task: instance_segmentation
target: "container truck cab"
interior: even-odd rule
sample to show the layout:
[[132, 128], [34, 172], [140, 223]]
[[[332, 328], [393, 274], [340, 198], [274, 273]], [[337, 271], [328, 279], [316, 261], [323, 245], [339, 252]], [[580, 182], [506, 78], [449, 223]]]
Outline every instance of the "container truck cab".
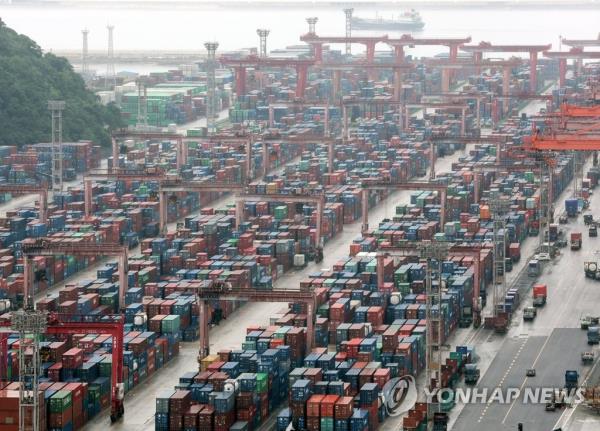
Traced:
[[537, 315], [537, 309], [534, 307], [526, 307], [523, 312], [523, 320], [526, 321], [530, 321], [534, 320]]
[[585, 365], [589, 365], [593, 363], [594, 359], [594, 352], [592, 351], [585, 351], [587, 352], [582, 352], [581, 357], [582, 363]]
[[568, 391], [577, 387], [578, 385], [578, 381], [579, 375], [577, 371], [575, 370], [567, 370], [565, 373], [565, 388]]
[[584, 267], [585, 277], [597, 280], [600, 279], [600, 271], [597, 262], [584, 262]]
[[588, 315], [581, 317], [580, 322], [580, 326], [582, 330], [586, 330], [590, 327], [599, 325], [600, 321], [600, 318]]
[[547, 300], [547, 286], [544, 284], [535, 284], [533, 287], [533, 306], [536, 307], [541, 307], [545, 305]]
[[548, 411], [554, 411], [558, 408], [560, 408], [564, 407], [565, 403], [565, 393], [561, 390], [555, 390], [552, 394], [550, 400], [546, 403], [545, 410]]
[[475, 364], [470, 363], [465, 365], [465, 384], [471, 385], [475, 385], [478, 381], [480, 376], [480, 371]]
[[593, 214], [585, 214], [583, 218], [584, 222], [585, 225], [589, 225], [593, 223], [594, 222], [593, 218]]
[[588, 230], [589, 237], [596, 237], [598, 236], [597, 227], [595, 223], [591, 225], [590, 226]]
[[540, 269], [540, 263], [537, 259], [533, 259], [529, 261], [527, 269], [528, 276], [532, 277], [536, 277], [540, 275], [541, 270]]
[[582, 243], [582, 236], [581, 232], [572, 232], [570, 236], [570, 242], [571, 250], [577, 250], [581, 249]]
[[[540, 250], [539, 249], [540, 254], [547, 254], [550, 258], [554, 258], [556, 255], [556, 247], [554, 243], [555, 242], [545, 242], [541, 245]], [[550, 259], [545, 259], [548, 260]]]

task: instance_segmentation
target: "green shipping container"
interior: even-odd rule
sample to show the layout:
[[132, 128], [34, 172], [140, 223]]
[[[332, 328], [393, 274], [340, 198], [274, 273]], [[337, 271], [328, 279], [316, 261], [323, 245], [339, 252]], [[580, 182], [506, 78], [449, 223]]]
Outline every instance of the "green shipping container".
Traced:
[[57, 391], [50, 399], [50, 413], [61, 413], [63, 412], [72, 405], [72, 399], [71, 392], [67, 391]]
[[256, 380], [257, 384], [256, 387], [256, 391], [259, 393], [266, 393], [268, 390], [268, 375], [265, 373], [257, 373], [256, 376]]
[[161, 322], [161, 332], [166, 333], [177, 333], [180, 329], [180, 315], [167, 315]]

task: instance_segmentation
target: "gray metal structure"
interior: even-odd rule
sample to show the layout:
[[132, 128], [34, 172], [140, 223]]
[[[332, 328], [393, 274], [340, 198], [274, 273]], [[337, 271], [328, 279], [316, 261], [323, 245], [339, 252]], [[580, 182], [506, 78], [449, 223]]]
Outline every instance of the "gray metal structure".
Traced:
[[204, 45], [207, 50], [207, 59], [206, 63], [207, 75], [207, 110], [206, 114], [207, 120], [207, 126], [208, 134], [211, 135], [216, 132], [216, 82], [215, 78], [216, 60], [216, 51], [219, 45], [218, 42], [206, 42]]
[[[352, 23], [351, 25], [352, 15], [355, 9], [351, 8], [346, 8], [344, 9], [345, 17], [345, 35], [346, 39], [351, 37]], [[351, 52], [351, 44], [348, 40], [346, 43], [345, 50], [345, 54], [350, 56]]]
[[[40, 420], [39, 389], [39, 377], [41, 373], [40, 348], [39, 341], [47, 326], [47, 316], [43, 313], [31, 309], [13, 312], [11, 316], [11, 328], [19, 334], [19, 348], [18, 352], [19, 368], [19, 430], [41, 431]], [[26, 418], [31, 414], [31, 425], [27, 424]]]
[[114, 89], [116, 85], [116, 78], [114, 60], [114, 50], [113, 37], [114, 25], [107, 25], [108, 33], [108, 40], [107, 63], [107, 68], [105, 78], [105, 87]]
[[89, 31], [87, 28], [82, 30], [83, 43], [82, 48], [82, 56], [81, 73], [85, 78], [89, 74], [88, 55], [88, 39]]
[[318, 21], [318, 17], [309, 17], [305, 19], [307, 20], [306, 21], [309, 25], [309, 31], [308, 33], [313, 35], [316, 34], [316, 24]]
[[140, 76], [137, 80], [138, 100], [138, 114], [136, 124], [136, 128], [144, 128], [144, 129], [148, 127], [147, 102], [147, 90], [146, 81], [145, 77]]
[[493, 316], [495, 317], [499, 311], [498, 306], [501, 302], [506, 290], [506, 267], [505, 263], [506, 251], [506, 214], [509, 210], [510, 204], [509, 200], [501, 199], [496, 196], [492, 196], [489, 204], [493, 222], [494, 247], [493, 256], [493, 290], [492, 294]]
[[51, 112], [52, 127], [51, 154], [52, 164], [51, 168], [52, 184], [51, 184], [53, 192], [63, 192], [63, 169], [62, 124], [62, 112], [65, 107], [65, 101], [52, 100], [48, 102], [48, 108]]
[[270, 30], [266, 29], [257, 29], [257, 34], [259, 37], [259, 57], [264, 58], [268, 57], [267, 56], [267, 38], [270, 32]]
[[[441, 263], [447, 256], [450, 244], [445, 242], [423, 242], [420, 248], [420, 256], [427, 260], [426, 286], [426, 384], [432, 391], [441, 389], [442, 338], [441, 323], [441, 300], [442, 296]], [[432, 422], [434, 413], [440, 411], [440, 403], [438, 399], [438, 402], [429, 404], [428, 409], [428, 423]], [[436, 286], [434, 286], [433, 279], [434, 261], [438, 267], [436, 268], [438, 279]], [[434, 312], [434, 306], [437, 306], [437, 312]]]

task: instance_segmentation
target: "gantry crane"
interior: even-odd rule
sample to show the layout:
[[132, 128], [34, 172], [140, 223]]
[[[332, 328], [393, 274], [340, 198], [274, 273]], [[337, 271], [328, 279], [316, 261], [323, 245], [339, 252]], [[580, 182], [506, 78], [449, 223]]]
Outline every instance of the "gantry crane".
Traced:
[[409, 122], [409, 109], [414, 108], [418, 108], [425, 109], [429, 108], [434, 109], [456, 109], [461, 110], [462, 115], [461, 126], [462, 135], [465, 135], [466, 123], [466, 112], [469, 108], [469, 105], [438, 103], [433, 103], [407, 104], [404, 102], [397, 101], [390, 98], [365, 98], [345, 97], [342, 102], [342, 113], [343, 121], [342, 125], [343, 129], [342, 135], [345, 140], [349, 140], [349, 120], [347, 108], [353, 106], [397, 106], [399, 117], [399, 125], [401, 130], [408, 128]]
[[[35, 335], [32, 331], [34, 327], [38, 335], [45, 333], [49, 335], [66, 335], [85, 334], [110, 335], [112, 339], [111, 382], [111, 422], [116, 422], [124, 415], [123, 353], [124, 323], [122, 315], [112, 315], [102, 316], [101, 320], [95, 317], [92, 321], [92, 316], [69, 316], [53, 313], [49, 314], [37, 312], [18, 311], [11, 313], [11, 319], [0, 320], [0, 330], [3, 336], [12, 331], [20, 332], [20, 336]], [[39, 349], [39, 336], [20, 341], [25, 348], [30, 347], [34, 352]], [[7, 357], [6, 345], [5, 342], [2, 346], [2, 360], [0, 366], [3, 370], [1, 374], [6, 375]], [[26, 356], [23, 348], [23, 353], [19, 355], [22, 361]], [[20, 421], [24, 420], [24, 411], [21, 410]], [[31, 381], [32, 387], [37, 387], [37, 381]], [[22, 392], [25, 384], [20, 384]], [[29, 367], [36, 368], [33, 362]], [[29, 428], [21, 427], [19, 429], [25, 430]], [[20, 368], [20, 376], [24, 368]], [[35, 427], [32, 431], [38, 431]], [[38, 416], [34, 413], [34, 417]]]
[[437, 160], [437, 155], [434, 147], [441, 144], [450, 144], [475, 145], [496, 143], [496, 151], [497, 163], [500, 163], [500, 151], [502, 144], [503, 144], [509, 141], [509, 135], [494, 134], [492, 135], [488, 135], [477, 137], [460, 136], [456, 137], [450, 136], [429, 136], [426, 140], [430, 145], [430, 180], [435, 179], [436, 175], [435, 165]]
[[502, 68], [503, 72], [503, 93], [508, 95], [510, 76], [512, 68], [517, 67], [521, 64], [521, 60], [516, 58], [505, 60], [485, 60], [474, 58], [468, 59], [448, 59], [450, 60], [434, 58], [421, 60], [428, 67], [442, 69], [442, 75], [441, 88], [442, 92], [449, 92], [450, 86], [450, 72], [459, 69], [470, 69], [475, 68], [479, 72], [483, 69], [497, 69]]
[[21, 195], [33, 193], [39, 194], [40, 199], [39, 204], [39, 218], [40, 222], [45, 224], [47, 221], [48, 199], [48, 186], [43, 183], [39, 185], [17, 184], [4, 183], [0, 185], [0, 193], [10, 193], [14, 195]]
[[148, 168], [137, 170], [126, 170], [121, 168], [109, 170], [92, 170], [84, 176], [84, 210], [86, 218], [92, 216], [92, 181], [96, 180], [97, 181], [109, 180], [118, 181], [155, 181], [160, 182], [166, 179], [164, 172], [159, 168], [148, 167]]
[[[334, 165], [334, 146], [336, 142], [336, 138], [328, 137], [313, 136], [305, 135], [291, 136], [275, 136], [274, 140], [267, 136], [263, 136], [263, 158], [267, 161], [268, 153], [268, 144], [277, 142], [290, 144], [294, 145], [298, 145], [302, 148], [304, 148], [308, 145], [319, 144], [327, 144], [328, 148], [328, 173], [333, 173]], [[268, 173], [267, 169], [263, 169], [263, 177], [265, 177]]]
[[236, 196], [236, 216], [243, 214], [243, 207], [244, 203], [249, 201], [264, 202], [288, 202], [305, 204], [310, 202], [316, 206], [315, 241], [317, 256], [317, 260], [320, 261], [322, 255], [323, 243], [322, 245], [321, 231], [322, 217], [325, 204], [325, 197], [321, 194], [244, 194]]
[[530, 83], [530, 92], [534, 94], [537, 90], [537, 65], [538, 55], [542, 52], [550, 50], [552, 46], [551, 44], [545, 45], [494, 45], [489, 42], [482, 41], [477, 45], [461, 45], [460, 50], [468, 52], [472, 52], [476, 61], [482, 61], [483, 53], [488, 52], [500, 52], [504, 53], [511, 52], [515, 53], [520, 52], [529, 53]]
[[382, 190], [386, 191], [393, 190], [428, 190], [440, 192], [440, 226], [445, 226], [445, 219], [447, 192], [448, 186], [446, 185], [428, 182], [418, 181], [395, 183], [383, 181], [376, 179], [370, 181], [367, 179], [363, 179], [362, 188], [362, 232], [367, 232], [369, 229], [368, 218], [369, 206], [368, 208], [369, 192], [373, 190]]
[[119, 292], [119, 309], [125, 308], [125, 293], [128, 287], [127, 276], [128, 261], [127, 258], [127, 247], [119, 244], [86, 242], [80, 239], [65, 239], [46, 237], [35, 239], [26, 239], [22, 241], [22, 247], [24, 271], [23, 287], [24, 303], [24, 309], [33, 303], [33, 258], [37, 256], [62, 256], [66, 255], [84, 257], [113, 256], [118, 257]]
[[441, 93], [434, 93], [421, 96], [421, 102], [431, 102], [430, 98], [431, 99], [441, 99], [449, 101], [452, 103], [456, 101], [469, 101], [474, 100], [476, 104], [476, 127], [479, 129], [481, 126], [481, 118], [480, 109], [481, 101], [491, 98], [489, 95], [477, 94], [466, 94], [450, 92], [443, 92]]
[[[479, 327], [481, 323], [480, 291], [481, 283], [480, 270], [481, 246], [464, 243], [449, 243], [448, 256], [459, 255], [473, 257], [474, 283], [472, 299], [473, 303], [473, 322], [475, 327]], [[377, 264], [377, 280], [378, 290], [382, 290], [385, 282], [384, 273], [385, 256], [408, 256], [415, 255], [424, 242], [406, 241], [401, 241], [400, 245], [394, 246], [380, 245], [376, 254]]]
[[567, 135], [559, 138], [537, 134], [536, 135], [523, 138], [524, 145], [523, 148], [527, 150], [548, 151], [600, 151], [600, 139], [585, 139], [580, 136], [575, 135], [571, 136]]
[[329, 119], [329, 109], [331, 105], [327, 102], [328, 103], [312, 103], [304, 102], [296, 100], [291, 102], [273, 102], [268, 104], [268, 113], [269, 117], [268, 120], [270, 128], [274, 128], [274, 124], [275, 120], [274, 115], [274, 107], [298, 108], [315, 107], [324, 109], [324, 119], [323, 117], [324, 132], [323, 137], [328, 137], [329, 135], [330, 122]]
[[[231, 192], [239, 194], [244, 193], [248, 187], [244, 184], [225, 182], [213, 182], [187, 181], [179, 179], [173, 179], [165, 180], [160, 183], [159, 194], [159, 229], [162, 234], [166, 233], [167, 221], [167, 194], [180, 192], [197, 193], [202, 193], [217, 192], [224, 193]], [[241, 211], [236, 205], [236, 226], [239, 228], [242, 218]]]
[[128, 139], [147, 140], [163, 140], [176, 141], [176, 165], [178, 170], [187, 163], [188, 157], [187, 141], [197, 141], [197, 138], [184, 138], [182, 134], [174, 133], [156, 132], [138, 131], [123, 129], [112, 133], [112, 146], [113, 168], [118, 168], [119, 150], [117, 139], [124, 140]]
[[314, 324], [316, 303], [315, 302], [315, 295], [313, 291], [286, 289], [260, 290], [235, 286], [228, 282], [220, 280], [206, 280], [196, 286], [190, 285], [178, 287], [177, 290], [188, 291], [193, 291], [197, 296], [199, 308], [199, 319], [200, 331], [199, 335], [200, 343], [198, 362], [210, 353], [209, 330], [209, 318], [208, 305], [211, 300], [237, 301], [242, 300], [252, 302], [280, 302], [287, 303], [296, 301], [307, 303], [307, 341], [306, 346], [307, 352], [311, 352], [314, 341]]
[[355, 61], [351, 62], [318, 64], [314, 67], [323, 70], [328, 71], [332, 73], [332, 100], [338, 101], [341, 90], [341, 82], [342, 72], [349, 71], [366, 70], [369, 79], [375, 79], [374, 73], [379, 70], [392, 70], [394, 74], [394, 100], [398, 101], [400, 97], [402, 77], [403, 72], [414, 70], [416, 66], [414, 64], [406, 62], [398, 62], [370, 63], [367, 61]]
[[[553, 52], [549, 51], [544, 51], [544, 56], [549, 58], [558, 59], [559, 65], [559, 87], [564, 88], [566, 84], [567, 63], [568, 59], [573, 59], [575, 62], [575, 72], [578, 73], [582, 67], [584, 59], [600, 59], [600, 52], [596, 51], [584, 52], [583, 47], [574, 47], [567, 51], [557, 51]], [[599, 46], [598, 41], [596, 41], [596, 46]]]
[[305, 91], [307, 86], [308, 72], [308, 67], [315, 64], [315, 59], [303, 59], [297, 58], [293, 59], [283, 58], [275, 58], [261, 57], [254, 55], [250, 55], [242, 58], [235, 58], [223, 56], [218, 60], [221, 64], [234, 68], [235, 72], [235, 90], [238, 97], [246, 93], [246, 69], [249, 67], [259, 68], [263, 67], [282, 68], [288, 68], [292, 67], [296, 69], [297, 76], [296, 93], [296, 97], [304, 97]]

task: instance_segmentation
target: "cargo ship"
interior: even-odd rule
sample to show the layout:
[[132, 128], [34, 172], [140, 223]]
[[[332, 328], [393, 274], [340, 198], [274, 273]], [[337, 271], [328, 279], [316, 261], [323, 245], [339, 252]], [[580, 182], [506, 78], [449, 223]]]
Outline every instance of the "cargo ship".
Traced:
[[369, 18], [352, 17], [352, 24], [353, 28], [360, 30], [422, 30], [425, 25], [419, 13], [414, 10], [410, 10], [401, 14], [398, 18], [386, 19], [381, 17]]

